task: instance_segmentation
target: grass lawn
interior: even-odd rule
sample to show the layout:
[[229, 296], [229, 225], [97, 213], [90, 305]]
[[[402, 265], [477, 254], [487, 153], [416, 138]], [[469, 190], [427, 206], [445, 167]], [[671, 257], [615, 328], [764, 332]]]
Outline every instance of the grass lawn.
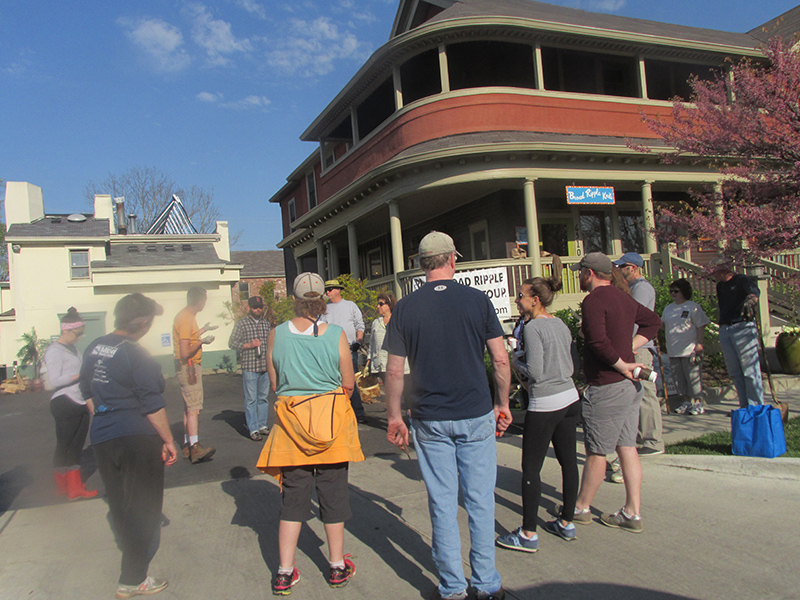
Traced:
[[[666, 454], [727, 455], [732, 455], [731, 448], [731, 436], [730, 431], [720, 431], [705, 434], [697, 438], [686, 440], [673, 444], [666, 445]], [[786, 439], [787, 451], [782, 457], [791, 457], [800, 458], [800, 417], [791, 418], [784, 426], [784, 431]]]

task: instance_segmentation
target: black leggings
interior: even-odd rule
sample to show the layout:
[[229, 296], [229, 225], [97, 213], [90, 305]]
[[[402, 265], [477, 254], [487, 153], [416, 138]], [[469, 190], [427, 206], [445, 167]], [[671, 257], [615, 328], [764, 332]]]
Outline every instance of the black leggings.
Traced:
[[55, 420], [56, 436], [56, 446], [53, 463], [56, 468], [79, 466], [81, 462], [81, 456], [88, 431], [90, 422], [90, 416], [85, 405], [78, 404], [65, 395], [58, 395], [50, 401], [50, 410]]
[[159, 545], [164, 483], [164, 464], [161, 453], [163, 441], [156, 435], [132, 435], [113, 439], [94, 445], [99, 471], [105, 486], [111, 520], [122, 554], [120, 584], [135, 585], [142, 583], [147, 576], [148, 566]]
[[579, 477], [576, 450], [576, 429], [580, 414], [580, 402], [576, 401], [563, 409], [552, 412], [538, 412], [528, 411], [525, 415], [522, 460], [522, 472], [523, 530], [536, 532], [538, 511], [541, 498], [541, 483], [540, 472], [551, 441], [558, 461], [562, 470], [562, 491], [563, 503], [562, 520], [572, 521], [579, 484]]

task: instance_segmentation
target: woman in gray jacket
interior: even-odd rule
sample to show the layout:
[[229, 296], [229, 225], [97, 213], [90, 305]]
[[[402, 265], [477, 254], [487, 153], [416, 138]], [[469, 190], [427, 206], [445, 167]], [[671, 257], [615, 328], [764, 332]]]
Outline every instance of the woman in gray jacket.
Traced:
[[97, 490], [86, 490], [82, 481], [80, 468], [82, 452], [90, 424], [90, 408], [79, 390], [79, 374], [82, 362], [80, 353], [74, 345], [85, 331], [85, 325], [76, 309], [72, 306], [60, 321], [61, 334], [57, 340], [50, 345], [44, 353], [43, 360], [49, 385], [54, 391], [50, 404], [51, 412], [55, 420], [56, 430], [56, 447], [54, 457], [55, 478], [58, 494], [67, 495], [70, 500], [97, 496]]
[[576, 450], [576, 428], [580, 413], [579, 396], [572, 379], [574, 368], [574, 346], [570, 331], [562, 321], [547, 311], [557, 291], [561, 289], [561, 261], [554, 256], [553, 265], [553, 277], [546, 279], [540, 277], [524, 280], [516, 300], [517, 307], [527, 321], [524, 330], [524, 355], [516, 353], [512, 363], [518, 372], [528, 378], [529, 392], [529, 403], [524, 423], [522, 466], [523, 525], [508, 534], [498, 536], [496, 542], [498, 546], [519, 551], [534, 552], [538, 550], [538, 538], [536, 524], [541, 494], [540, 472], [551, 441], [562, 471], [563, 507], [560, 518], [545, 524], [546, 530], [568, 541], [576, 539], [572, 518], [579, 484]]

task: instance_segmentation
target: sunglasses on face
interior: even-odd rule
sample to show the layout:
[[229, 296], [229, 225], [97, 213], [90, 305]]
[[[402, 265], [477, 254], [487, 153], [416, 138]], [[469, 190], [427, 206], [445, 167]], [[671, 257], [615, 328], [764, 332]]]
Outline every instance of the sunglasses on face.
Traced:
[[377, 306], [387, 306], [388, 304], [386, 302], [380, 301], [378, 303], [377, 301]]
[[680, 291], [676, 289], [672, 289], [668, 291], [670, 292], [668, 293], [673, 294], [678, 294]]

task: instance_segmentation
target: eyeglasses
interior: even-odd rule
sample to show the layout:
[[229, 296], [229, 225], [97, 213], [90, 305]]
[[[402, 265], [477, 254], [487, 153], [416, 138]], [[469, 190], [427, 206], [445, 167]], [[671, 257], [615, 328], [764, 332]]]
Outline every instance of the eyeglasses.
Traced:
[[526, 297], [530, 298], [534, 298], [538, 296], [534, 295], [527, 295], [521, 292], [519, 292], [516, 297], [519, 300]]
[[378, 303], [377, 301], [377, 306], [388, 306], [388, 304], [386, 302], [380, 301]]
[[669, 292], [671, 294], [677, 294], [681, 291], [680, 290], [674, 289], [670, 289]]

